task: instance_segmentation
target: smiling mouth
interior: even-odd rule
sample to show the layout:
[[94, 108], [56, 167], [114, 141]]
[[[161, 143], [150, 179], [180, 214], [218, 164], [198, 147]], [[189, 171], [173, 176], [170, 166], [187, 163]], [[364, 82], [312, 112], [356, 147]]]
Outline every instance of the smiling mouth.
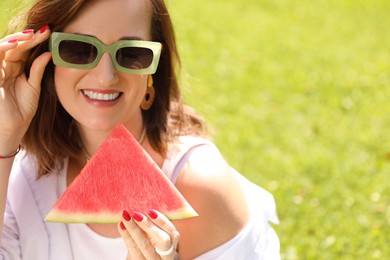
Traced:
[[88, 90], [82, 90], [82, 93], [87, 97], [92, 100], [105, 101], [114, 101], [118, 99], [122, 93], [121, 92], [111, 93], [101, 93], [95, 92]]

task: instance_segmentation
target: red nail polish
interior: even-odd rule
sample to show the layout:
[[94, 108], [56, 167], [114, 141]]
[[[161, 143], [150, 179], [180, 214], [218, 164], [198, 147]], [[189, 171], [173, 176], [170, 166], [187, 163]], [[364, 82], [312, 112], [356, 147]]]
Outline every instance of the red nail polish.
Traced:
[[138, 212], [134, 212], [132, 216], [136, 221], [140, 222], [144, 219], [143, 218], [142, 214]]
[[43, 33], [50, 28], [48, 27], [50, 26], [47, 25], [43, 26], [42, 29], [41, 27], [39, 31], [41, 32], [39, 33]]
[[127, 212], [129, 211], [123, 210], [122, 216], [126, 221], [130, 221], [131, 219], [131, 217], [129, 213]]
[[12, 39], [7, 42], [9, 43], [14, 43], [18, 42], [18, 39]]
[[32, 29], [27, 29], [22, 32], [24, 34], [29, 34], [34, 32], [34, 30]]
[[126, 230], [126, 228], [123, 222], [121, 220], [120, 224], [120, 228], [124, 231]]
[[156, 219], [158, 217], [158, 213], [154, 210], [153, 209], [149, 209], [148, 212], [149, 217], [152, 219]]

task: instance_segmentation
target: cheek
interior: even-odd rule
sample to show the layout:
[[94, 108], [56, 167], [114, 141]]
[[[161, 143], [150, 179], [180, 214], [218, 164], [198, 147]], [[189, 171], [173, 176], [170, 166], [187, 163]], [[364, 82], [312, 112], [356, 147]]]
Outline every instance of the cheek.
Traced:
[[54, 76], [54, 80], [55, 88], [57, 95], [58, 99], [65, 109], [66, 108], [68, 107], [69, 103], [73, 102], [76, 93], [75, 92], [75, 88], [77, 81], [78, 77], [78, 73], [76, 72], [72, 69], [60, 67], [55, 67]]
[[59, 67], [55, 67], [54, 74], [54, 80], [55, 86], [57, 93], [61, 88], [63, 84], [64, 86], [65, 81], [68, 79], [67, 75], [66, 70], [64, 72], [64, 68]]
[[65, 87], [63, 86], [67, 85], [67, 81], [68, 77], [66, 77], [66, 73], [64, 72], [63, 68], [56, 67], [55, 69], [54, 76], [54, 82], [57, 95], [61, 103], [62, 103], [62, 97], [66, 92], [64, 91]]
[[123, 84], [122, 85], [122, 89], [125, 93], [125, 98], [130, 100], [127, 100], [132, 103], [141, 103], [144, 97], [146, 92], [147, 80], [148, 75], [127, 75], [121, 74], [123, 75], [122, 80]]
[[68, 92], [72, 90], [76, 85], [76, 83], [81, 76], [79, 70], [77, 71], [73, 69], [61, 67], [55, 67], [54, 74], [54, 80], [55, 86], [57, 93], [60, 92]]

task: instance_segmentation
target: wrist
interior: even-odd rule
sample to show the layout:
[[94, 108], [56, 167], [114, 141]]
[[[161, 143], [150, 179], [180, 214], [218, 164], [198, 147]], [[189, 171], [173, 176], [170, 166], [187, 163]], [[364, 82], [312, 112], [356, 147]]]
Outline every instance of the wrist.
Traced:
[[2, 133], [0, 133], [0, 156], [5, 157], [14, 153], [18, 150], [18, 148], [22, 142], [22, 137], [21, 137], [18, 135], [9, 135]]
[[19, 153], [21, 149], [21, 145], [20, 144], [17, 148], [9, 152], [0, 153], [0, 159], [9, 159], [13, 158]]

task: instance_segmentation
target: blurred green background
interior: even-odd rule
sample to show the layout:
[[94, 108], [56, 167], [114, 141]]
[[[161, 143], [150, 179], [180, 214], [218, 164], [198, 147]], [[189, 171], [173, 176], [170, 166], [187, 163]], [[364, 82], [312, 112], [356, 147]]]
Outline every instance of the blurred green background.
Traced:
[[[253, 181], [274, 194], [281, 223], [275, 227], [281, 241], [282, 259], [390, 259], [390, 186], [388, 182], [390, 175], [390, 137], [387, 133], [390, 126], [390, 29], [390, 1], [384, 0], [299, 0], [212, 0], [167, 0], [175, 27], [183, 64], [181, 82], [186, 100], [206, 118], [212, 130], [214, 139], [229, 163]], [[4, 0], [0, 3], [1, 27], [16, 11], [21, 1]]]

